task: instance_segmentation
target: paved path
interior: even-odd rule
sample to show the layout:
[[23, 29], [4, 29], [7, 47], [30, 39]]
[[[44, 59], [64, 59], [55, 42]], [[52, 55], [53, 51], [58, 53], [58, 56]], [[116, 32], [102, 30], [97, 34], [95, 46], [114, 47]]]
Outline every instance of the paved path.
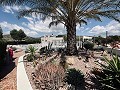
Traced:
[[0, 90], [17, 90], [17, 86], [15, 85], [17, 85], [16, 81], [16, 77], [17, 67], [16, 67], [18, 62], [18, 58], [25, 53], [21, 51], [21, 52], [14, 53], [14, 57], [15, 59], [8, 65], [4, 66], [0, 72]]

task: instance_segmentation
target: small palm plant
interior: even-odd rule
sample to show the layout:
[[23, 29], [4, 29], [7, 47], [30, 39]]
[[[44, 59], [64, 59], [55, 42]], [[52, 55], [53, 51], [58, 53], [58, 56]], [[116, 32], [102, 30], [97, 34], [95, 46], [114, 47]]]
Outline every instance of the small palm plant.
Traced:
[[96, 74], [96, 76], [98, 79], [102, 87], [101, 86], [102, 90], [109, 90], [107, 89], [114, 90], [119, 90], [120, 88], [120, 58], [117, 56], [113, 56], [113, 58], [114, 59], [110, 60], [109, 59], [105, 57], [105, 62], [106, 64], [105, 65], [100, 63], [99, 63], [102, 68], [102, 71], [98, 74]]
[[31, 53], [27, 55], [27, 59], [28, 61], [32, 61], [35, 60], [35, 53], [37, 50], [34, 46], [30, 45], [27, 49], [28, 54], [29, 53]]

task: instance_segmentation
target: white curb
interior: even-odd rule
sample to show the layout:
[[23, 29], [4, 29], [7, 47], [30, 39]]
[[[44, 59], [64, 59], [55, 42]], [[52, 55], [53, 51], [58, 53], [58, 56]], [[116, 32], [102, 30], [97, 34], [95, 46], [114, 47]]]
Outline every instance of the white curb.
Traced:
[[17, 71], [17, 90], [33, 90], [30, 83], [25, 70], [23, 60], [24, 55], [22, 56], [20, 56], [18, 60]]

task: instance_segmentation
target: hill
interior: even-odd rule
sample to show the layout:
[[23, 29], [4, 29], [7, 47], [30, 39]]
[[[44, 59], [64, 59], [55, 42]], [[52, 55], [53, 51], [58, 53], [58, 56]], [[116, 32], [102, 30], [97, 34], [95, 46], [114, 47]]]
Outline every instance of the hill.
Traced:
[[10, 34], [6, 34], [8, 35], [3, 35], [3, 39], [7, 40], [8, 41], [13, 41], [13, 39]]

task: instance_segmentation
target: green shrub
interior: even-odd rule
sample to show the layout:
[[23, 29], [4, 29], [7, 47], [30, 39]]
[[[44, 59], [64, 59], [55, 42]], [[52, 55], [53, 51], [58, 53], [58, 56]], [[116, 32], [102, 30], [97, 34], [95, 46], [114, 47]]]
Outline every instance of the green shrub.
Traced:
[[110, 90], [108, 89], [113, 90], [119, 90], [120, 88], [120, 58], [117, 57], [119, 56], [113, 56], [113, 58], [114, 59], [110, 60], [105, 57], [105, 61], [106, 65], [99, 63], [102, 68], [102, 70], [100, 73], [99, 70], [96, 74], [95, 72], [95, 75], [99, 81], [100, 82], [101, 90]]
[[39, 50], [40, 54], [44, 54], [43, 53], [47, 55], [47, 56], [51, 56], [50, 55], [52, 52], [52, 48], [51, 48], [53, 43], [48, 43], [48, 46], [43, 47]]
[[28, 62], [32, 62], [35, 58], [35, 56], [30, 54], [28, 54], [26, 59], [27, 59]]
[[94, 46], [94, 44], [90, 42], [84, 42], [84, 44], [83, 44], [85, 48], [85, 49], [89, 50], [87, 49], [92, 50]]
[[43, 47], [39, 50], [40, 54], [46, 53], [47, 47]]
[[83, 86], [84, 82], [84, 75], [80, 70], [76, 70], [75, 68], [71, 69], [68, 69], [65, 77], [65, 82], [67, 82], [67, 83], [72, 85], [76, 87], [75, 88], [82, 86]]
[[4, 64], [4, 60], [6, 53], [6, 49], [7, 45], [6, 41], [2, 40], [0, 40], [0, 66]]

